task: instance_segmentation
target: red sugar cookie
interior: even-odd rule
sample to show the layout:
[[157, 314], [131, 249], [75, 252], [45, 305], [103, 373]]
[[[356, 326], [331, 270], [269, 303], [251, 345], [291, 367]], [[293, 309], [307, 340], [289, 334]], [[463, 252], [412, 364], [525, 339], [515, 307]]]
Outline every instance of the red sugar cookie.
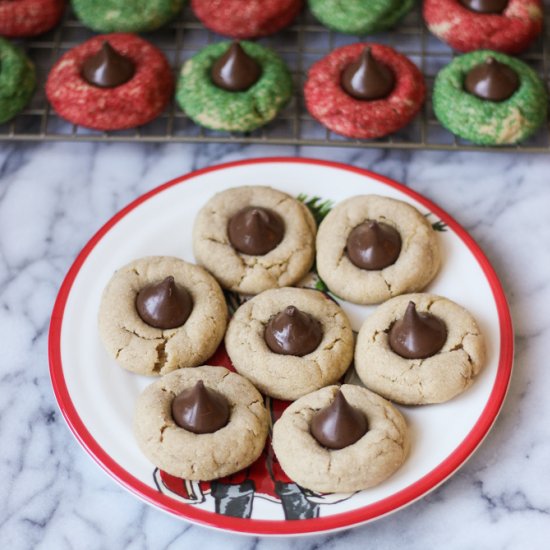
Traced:
[[[142, 38], [131, 34], [115, 33], [95, 37], [69, 51], [60, 58], [51, 70], [46, 83], [46, 92], [48, 99], [57, 113], [72, 123], [99, 130], [113, 130], [131, 128], [147, 123], [158, 116], [164, 109], [170, 100], [174, 90], [174, 81], [170, 67], [162, 52]], [[84, 61], [99, 51], [104, 41], [108, 41], [116, 51], [132, 60], [135, 65], [135, 73], [129, 81], [114, 88], [101, 88], [88, 83], [81, 74]]]
[[5, 1], [0, 1], [0, 35], [8, 37], [28, 37], [38, 35], [47, 31], [54, 27], [58, 22], [62, 16], [65, 6], [65, 0], [27, 0]]
[[427, 26], [432, 33], [455, 49], [462, 52], [469, 52], [480, 49], [488, 49], [510, 54], [516, 54], [526, 49], [530, 44], [541, 32], [543, 20], [542, 0], [509, 0], [508, 4], [502, 13], [492, 14], [484, 14], [473, 11], [465, 7], [457, 0], [424, 0], [423, 13]]
[[[367, 139], [381, 137], [394, 132], [407, 125], [420, 109], [424, 101], [426, 91], [423, 77], [419, 69], [407, 58], [390, 47], [371, 43], [358, 43], [336, 49], [311, 67], [304, 89], [306, 106], [312, 116], [333, 132], [349, 137]], [[356, 99], [347, 94], [340, 85], [341, 73], [351, 63], [357, 60], [366, 47], [370, 47], [373, 57], [391, 69], [395, 77], [395, 86], [389, 96], [383, 99], [369, 101]]]
[[192, 0], [191, 6], [195, 14], [208, 29], [220, 34], [236, 38], [253, 38], [272, 34], [289, 25], [302, 9], [303, 0]]

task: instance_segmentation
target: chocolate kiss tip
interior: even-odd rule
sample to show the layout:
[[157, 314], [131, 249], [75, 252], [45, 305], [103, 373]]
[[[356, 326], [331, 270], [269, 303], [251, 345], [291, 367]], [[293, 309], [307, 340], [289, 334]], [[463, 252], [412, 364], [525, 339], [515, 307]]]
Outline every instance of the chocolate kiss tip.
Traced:
[[223, 55], [216, 60], [211, 69], [211, 79], [216, 86], [227, 91], [234, 92], [245, 91], [257, 82], [261, 76], [262, 70], [260, 64], [252, 57], [248, 54], [238, 41], [232, 42]]
[[135, 305], [138, 315], [148, 325], [164, 330], [176, 328], [183, 325], [189, 317], [193, 307], [192, 299], [188, 291], [184, 288], [179, 289], [176, 285], [175, 280], [173, 276], [168, 276], [159, 283], [150, 285], [143, 288], [137, 293]]
[[395, 84], [395, 78], [392, 70], [383, 63], [377, 60], [372, 54], [370, 46], [366, 46], [362, 51], [359, 59], [351, 63], [343, 70], [340, 80], [341, 86], [346, 93], [352, 97], [359, 100], [373, 100], [382, 99], [388, 96], [394, 88]]
[[401, 253], [402, 243], [400, 235], [394, 227], [384, 223], [379, 223], [375, 220], [368, 220], [351, 230], [346, 243], [346, 252], [349, 259], [357, 268], [368, 270], [379, 270], [395, 263]]
[[230, 243], [238, 252], [251, 255], [262, 255], [266, 254], [275, 248], [283, 239], [285, 231], [284, 220], [275, 212], [259, 207], [245, 207], [232, 216], [228, 223], [227, 230]]
[[202, 380], [198, 380], [196, 384], [176, 396], [172, 402], [172, 416], [176, 424], [180, 427], [197, 434], [212, 433], [220, 429], [226, 425], [229, 419], [230, 414], [228, 401], [224, 396], [206, 388]]
[[340, 388], [336, 393], [331, 403], [327, 406], [321, 409], [313, 416], [310, 429], [313, 436], [321, 445], [327, 448], [337, 450], [351, 445], [360, 439], [368, 431], [368, 426], [367, 419], [361, 411], [349, 404]]
[[99, 51], [93, 55], [84, 60], [82, 68], [82, 77], [90, 84], [102, 88], [113, 88], [121, 85], [127, 82], [134, 76], [135, 70], [135, 66], [134, 62], [114, 49], [108, 40], [103, 40]]
[[430, 313], [418, 313], [416, 305], [413, 301], [409, 301], [403, 317], [395, 322], [390, 329], [389, 334], [389, 344], [391, 349], [397, 354], [406, 359], [423, 359], [434, 355], [441, 350], [447, 338], [447, 329], [443, 321]]
[[319, 345], [323, 336], [322, 326], [318, 321], [305, 312], [302, 312], [294, 306], [287, 306], [285, 309], [271, 319], [266, 326], [264, 333], [264, 339], [268, 347], [275, 353], [285, 355], [293, 355], [301, 357], [314, 351]]

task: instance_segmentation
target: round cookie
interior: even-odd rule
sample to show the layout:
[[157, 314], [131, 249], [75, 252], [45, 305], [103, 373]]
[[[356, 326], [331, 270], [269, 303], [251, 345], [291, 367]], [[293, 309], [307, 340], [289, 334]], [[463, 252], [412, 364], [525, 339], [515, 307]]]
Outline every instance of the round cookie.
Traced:
[[[423, 76], [419, 69], [406, 57], [390, 47], [371, 43], [356, 43], [336, 49], [313, 65], [310, 69], [304, 89], [306, 107], [312, 116], [333, 132], [352, 138], [369, 139], [380, 137], [393, 133], [405, 126], [415, 117], [425, 100], [426, 90]], [[389, 96], [382, 99], [366, 101], [357, 99], [345, 92], [341, 85], [341, 76], [344, 69], [358, 59], [366, 47], [370, 47], [372, 56], [390, 69], [395, 78], [395, 85]]]
[[0, 1], [0, 35], [14, 38], [19, 37], [29, 37], [38, 35], [48, 31], [54, 27], [60, 20], [65, 8], [65, 0], [32, 0]]
[[[114, 34], [97, 36], [70, 50], [59, 59], [49, 73], [46, 85], [46, 94], [55, 111], [62, 117], [75, 124], [98, 130], [117, 130], [131, 128], [145, 124], [160, 115], [171, 99], [174, 86], [171, 69], [163, 53], [157, 48], [136, 35]], [[85, 60], [98, 53], [106, 41], [120, 54], [130, 59], [135, 64], [135, 72], [131, 79], [121, 85], [110, 88], [100, 87], [91, 84], [84, 79], [82, 71]]]
[[303, 4], [302, 0], [192, 0], [191, 5], [194, 13], [204, 26], [219, 34], [236, 38], [245, 39], [255, 38], [272, 34], [277, 32], [290, 24], [301, 10]]
[[[458, 136], [478, 144], [491, 145], [512, 144], [523, 140], [531, 135], [546, 121], [547, 111], [547, 94], [544, 85], [534, 70], [520, 60], [497, 52], [477, 51], [456, 58], [439, 72], [435, 80], [433, 96], [434, 111], [441, 124]], [[490, 56], [507, 65], [515, 71], [520, 81], [519, 89], [507, 100], [498, 102], [481, 99], [467, 92], [464, 88], [464, 80], [470, 69], [485, 61]]]
[[[120, 366], [132, 372], [147, 375], [162, 375], [179, 368], [199, 366], [214, 353], [222, 339], [227, 325], [228, 313], [223, 293], [214, 278], [200, 267], [173, 257], [150, 256], [136, 260], [116, 271], [103, 292], [99, 312], [99, 333], [107, 351]], [[191, 295], [193, 309], [184, 324], [176, 328], [162, 330], [145, 323], [136, 310], [136, 300], [138, 292], [148, 285], [160, 282], [168, 276], [173, 276], [176, 284], [186, 289]]]
[[79, 20], [88, 27], [98, 32], [106, 33], [117, 32], [145, 32], [157, 29], [166, 24], [180, 13], [186, 1], [184, 0], [72, 0], [72, 7]]
[[[353, 385], [343, 385], [326, 387], [304, 396], [289, 406], [273, 427], [273, 447], [278, 460], [284, 471], [290, 478], [301, 486], [320, 493], [341, 492], [352, 492], [372, 487], [379, 484], [391, 475], [401, 466], [408, 454], [410, 445], [407, 427], [403, 416], [391, 403], [367, 389]], [[338, 450], [329, 449], [320, 445], [310, 432], [311, 419], [317, 411], [330, 404], [340, 388], [349, 404], [363, 412], [367, 419], [368, 429], [365, 435], [353, 444]]]
[[[247, 186], [228, 189], [213, 196], [199, 212], [195, 221], [193, 233], [193, 247], [196, 260], [214, 275], [223, 288], [246, 294], [256, 294], [267, 289], [293, 285], [308, 273], [314, 261], [316, 224], [314, 219], [308, 208], [302, 203], [289, 195], [269, 187], [255, 186]], [[285, 226], [284, 238], [275, 248], [263, 255], [251, 255], [240, 253], [231, 245], [228, 235], [228, 222], [238, 211], [251, 206], [269, 209], [281, 216]]]
[[292, 79], [289, 71], [282, 59], [272, 50], [256, 43], [244, 41], [240, 43], [245, 52], [261, 66], [261, 75], [255, 84], [246, 90], [237, 92], [229, 91], [216, 86], [211, 79], [210, 72], [213, 65], [230, 47], [230, 42], [212, 44], [204, 48], [184, 64], [177, 86], [176, 99], [183, 111], [196, 123], [209, 129], [233, 132], [249, 132], [272, 121], [290, 98], [292, 93]]
[[543, 8], [541, 0], [510, 0], [502, 13], [480, 13], [469, 9], [456, 0], [425, 0], [423, 4], [423, 13], [425, 21], [430, 31], [453, 48], [462, 52], [469, 52], [481, 49], [489, 49], [511, 54], [516, 54], [526, 49], [536, 38], [542, 30], [543, 18]]
[[[480, 370], [485, 360], [485, 345], [477, 324], [471, 314], [462, 307], [448, 299], [430, 294], [411, 294], [397, 297], [384, 303], [363, 324], [358, 335], [355, 353], [355, 369], [362, 382], [371, 390], [394, 402], [411, 405], [438, 403], [448, 401], [468, 388]], [[389, 344], [388, 332], [394, 322], [402, 318], [410, 301], [414, 302], [419, 312], [428, 312], [443, 321], [447, 330], [447, 338], [441, 350], [436, 354], [424, 359], [407, 359], [394, 352]]]
[[340, 32], [357, 35], [371, 34], [391, 28], [395, 25], [410, 11], [414, 4], [414, 0], [370, 0], [366, 2], [362, 0], [347, 0], [343, 2], [339, 0], [308, 0], [309, 8], [315, 16], [323, 25]]
[[[268, 414], [264, 406], [262, 397], [252, 384], [239, 375], [222, 367], [202, 366], [194, 369], [184, 369], [168, 374], [146, 388], [137, 400], [134, 421], [134, 433], [141, 450], [154, 465], [172, 475], [189, 480], [211, 480], [232, 474], [248, 466], [256, 460], [263, 450], [268, 431]], [[194, 386], [200, 379], [207, 388], [217, 392], [229, 400], [230, 416], [227, 424], [216, 432], [196, 434], [177, 425], [172, 416], [171, 408], [173, 399], [183, 391]]]
[[[370, 304], [379, 303], [399, 294], [423, 289], [436, 276], [440, 263], [440, 251], [436, 234], [428, 221], [416, 208], [402, 201], [375, 195], [365, 195], [350, 198], [336, 205], [321, 223], [317, 237], [317, 270], [322, 279], [334, 294], [348, 301], [361, 304]], [[351, 262], [346, 252], [348, 236], [352, 230], [367, 220], [382, 222], [396, 229], [401, 237], [401, 250], [396, 262], [380, 270], [368, 270], [359, 268]]]
[[34, 65], [21, 49], [0, 37], [0, 124], [9, 120], [22, 110], [30, 100], [36, 86], [36, 78]]
[[[349, 321], [343, 310], [333, 301], [324, 294], [316, 290], [292, 288], [267, 290], [240, 306], [230, 321], [225, 338], [226, 350], [237, 372], [248, 378], [262, 393], [282, 400], [293, 400], [322, 387], [336, 382], [345, 373], [351, 362], [353, 354], [353, 335]], [[264, 338], [266, 327], [271, 319], [288, 306], [293, 306], [306, 313], [319, 322], [322, 328], [322, 340], [314, 351], [304, 356], [284, 355], [271, 351]]]

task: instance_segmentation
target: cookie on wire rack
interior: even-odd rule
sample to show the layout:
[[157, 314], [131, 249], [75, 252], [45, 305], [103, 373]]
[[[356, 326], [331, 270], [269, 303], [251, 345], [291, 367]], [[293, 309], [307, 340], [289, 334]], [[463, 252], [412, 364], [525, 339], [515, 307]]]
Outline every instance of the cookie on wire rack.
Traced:
[[16, 1], [0, 1], [0, 36], [13, 38], [30, 37], [42, 34], [52, 29], [60, 20], [63, 14], [65, 7], [65, 0], [18, 0]]
[[274, 34], [292, 23], [303, 7], [303, 0], [192, 0], [191, 5], [194, 13], [205, 27], [221, 35], [242, 39], [249, 39]]

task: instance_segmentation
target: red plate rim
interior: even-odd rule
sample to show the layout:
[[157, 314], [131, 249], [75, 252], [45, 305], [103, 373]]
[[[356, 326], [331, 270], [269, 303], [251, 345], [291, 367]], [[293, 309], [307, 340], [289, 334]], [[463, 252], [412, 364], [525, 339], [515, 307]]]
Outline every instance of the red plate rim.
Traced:
[[[198, 524], [224, 530], [254, 535], [289, 535], [312, 534], [345, 528], [364, 523], [390, 513], [420, 498], [435, 488], [449, 477], [470, 457], [486, 436], [497, 417], [505, 398], [511, 375], [513, 359], [513, 328], [506, 297], [495, 271], [477, 243], [452, 217], [432, 202], [401, 184], [390, 179], [367, 170], [335, 162], [317, 159], [284, 157], [269, 157], [230, 162], [198, 170], [172, 180], [140, 196], [116, 214], [98, 230], [81, 251], [69, 270], [61, 286], [52, 312], [49, 334], [49, 354], [50, 372], [54, 393], [61, 411], [73, 434], [84, 448], [101, 467], [127, 489], [146, 501], [167, 512]], [[278, 521], [235, 518], [197, 509], [191, 505], [178, 502], [140, 481], [115, 462], [90, 434], [79, 416], [66, 386], [61, 355], [61, 335], [64, 313], [69, 294], [76, 277], [86, 259], [94, 248], [116, 223], [145, 201], [171, 187], [204, 174], [229, 168], [260, 163], [291, 163], [319, 165], [353, 172], [376, 180], [397, 189], [422, 204], [448, 225], [467, 246], [481, 267], [489, 283], [497, 308], [501, 338], [500, 352], [496, 378], [487, 403], [471, 431], [451, 454], [430, 472], [404, 489], [384, 499], [357, 509], [326, 517], [293, 521]]]

